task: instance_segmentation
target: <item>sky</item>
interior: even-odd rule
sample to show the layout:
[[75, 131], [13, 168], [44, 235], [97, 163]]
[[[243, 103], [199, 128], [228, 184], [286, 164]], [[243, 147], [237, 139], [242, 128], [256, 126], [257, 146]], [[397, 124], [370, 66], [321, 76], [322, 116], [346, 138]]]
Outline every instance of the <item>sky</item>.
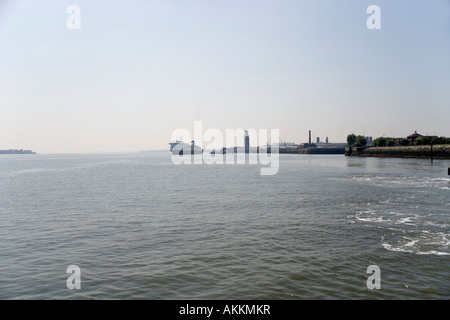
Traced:
[[[43, 153], [123, 152], [168, 149], [172, 133], [179, 128], [193, 132], [194, 121], [201, 121], [204, 130], [213, 128], [225, 133], [226, 129], [278, 129], [281, 141], [301, 143], [308, 141], [308, 132], [324, 141], [327, 136], [330, 142], [345, 142], [349, 133], [373, 137], [388, 136], [403, 137], [415, 132], [450, 137], [450, 0], [417, 1], [409, 0], [275, 0], [44, 0], [0, 0], [0, 149], [21, 148]], [[366, 10], [371, 5], [378, 5], [380, 29], [368, 29], [367, 24], [373, 13]], [[72, 4], [79, 8], [79, 20], [74, 20], [74, 11], [66, 11]], [[68, 28], [72, 26], [79, 21], [79, 29]]]

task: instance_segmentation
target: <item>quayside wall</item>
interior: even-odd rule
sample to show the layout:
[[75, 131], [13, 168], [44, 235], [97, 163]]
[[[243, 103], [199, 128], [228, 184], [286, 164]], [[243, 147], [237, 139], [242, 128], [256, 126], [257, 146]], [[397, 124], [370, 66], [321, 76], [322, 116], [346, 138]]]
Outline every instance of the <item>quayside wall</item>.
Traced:
[[339, 154], [343, 155], [345, 152], [345, 148], [337, 148], [331, 147], [329, 148], [310, 148], [300, 149], [298, 152], [298, 153], [303, 154]]

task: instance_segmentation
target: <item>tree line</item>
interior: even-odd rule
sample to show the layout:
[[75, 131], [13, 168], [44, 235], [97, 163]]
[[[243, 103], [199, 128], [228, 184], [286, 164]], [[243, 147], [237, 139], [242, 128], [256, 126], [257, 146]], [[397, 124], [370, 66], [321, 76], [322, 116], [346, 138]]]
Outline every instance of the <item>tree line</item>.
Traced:
[[[406, 138], [380, 137], [374, 139], [372, 146], [377, 147], [403, 146], [407, 146], [411, 145], [411, 141]], [[450, 137], [443, 137], [423, 136], [414, 142], [414, 145], [431, 145], [450, 144]], [[347, 135], [347, 142], [349, 146], [363, 147], [367, 145], [367, 140], [365, 136], [352, 134]]]

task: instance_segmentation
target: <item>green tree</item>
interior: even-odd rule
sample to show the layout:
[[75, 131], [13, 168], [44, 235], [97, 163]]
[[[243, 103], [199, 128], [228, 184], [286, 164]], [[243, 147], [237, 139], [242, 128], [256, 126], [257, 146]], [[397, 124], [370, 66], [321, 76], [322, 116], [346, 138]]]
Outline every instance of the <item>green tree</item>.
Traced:
[[387, 143], [387, 139], [384, 137], [380, 137], [375, 139], [374, 138], [373, 144], [374, 146], [379, 147], [385, 147]]
[[409, 146], [410, 143], [408, 139], [404, 138], [402, 139], [401, 139], [399, 144], [402, 146]]
[[347, 141], [348, 145], [354, 145], [356, 141], [356, 136], [353, 132], [351, 135], [350, 133], [347, 137]]
[[366, 137], [362, 136], [363, 135], [358, 135], [356, 138], [355, 145], [363, 147], [367, 144], [367, 140]]
[[387, 138], [386, 145], [387, 146], [395, 146], [396, 144], [396, 139], [394, 138]]
[[450, 138], [447, 138], [443, 136], [442, 136], [438, 138], [437, 138], [432, 142], [435, 144], [450, 144]]
[[433, 142], [433, 138], [428, 136], [424, 136], [426, 137], [422, 137], [422, 139], [418, 141], [421, 141], [422, 143], [422, 145], [431, 145]]

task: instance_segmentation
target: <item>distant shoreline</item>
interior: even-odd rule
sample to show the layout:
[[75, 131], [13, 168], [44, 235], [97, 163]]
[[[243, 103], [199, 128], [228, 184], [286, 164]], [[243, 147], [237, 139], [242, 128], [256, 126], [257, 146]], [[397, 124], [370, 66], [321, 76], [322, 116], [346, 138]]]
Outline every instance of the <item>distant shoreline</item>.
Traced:
[[37, 153], [30, 150], [16, 149], [9, 149], [7, 150], [0, 150], [0, 154], [35, 154]]
[[435, 159], [439, 159], [450, 160], [450, 145], [427, 145], [423, 146], [403, 146], [381, 147], [368, 147], [364, 148], [358, 147], [346, 147], [345, 152], [345, 156], [370, 157], [381, 157], [404, 158]]

